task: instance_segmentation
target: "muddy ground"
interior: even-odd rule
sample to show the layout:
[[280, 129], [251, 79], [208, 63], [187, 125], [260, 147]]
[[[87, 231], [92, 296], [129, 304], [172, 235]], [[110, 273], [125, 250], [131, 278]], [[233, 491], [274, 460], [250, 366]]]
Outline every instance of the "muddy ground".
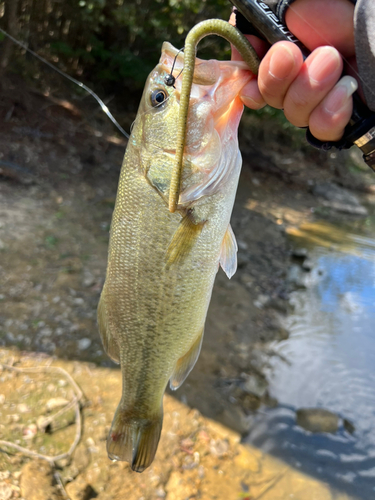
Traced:
[[[202, 352], [195, 368], [181, 389], [166, 399], [166, 420], [163, 437], [155, 466], [143, 475], [134, 475], [125, 464], [110, 464], [106, 457], [104, 439], [120, 394], [119, 370], [103, 352], [96, 324], [96, 309], [105, 274], [109, 228], [120, 167], [126, 143], [84, 103], [48, 97], [16, 84], [0, 99], [0, 310], [0, 345], [13, 352], [1, 351], [5, 360], [21, 358], [20, 364], [60, 363], [77, 376], [85, 394], [84, 434], [79, 453], [84, 465], [68, 461], [60, 465], [60, 475], [72, 499], [101, 498], [153, 499], [218, 498], [279, 499], [272, 484], [286, 477], [279, 463], [275, 470], [272, 459], [238, 444], [241, 435], [249, 429], [248, 415], [261, 406], [278, 404], [270, 397], [262, 370], [272, 355], [268, 342], [284, 338], [289, 334], [283, 327], [283, 318], [289, 309], [288, 294], [297, 285], [287, 278], [293, 257], [288, 234], [302, 222], [318, 217], [367, 217], [363, 204], [373, 202], [372, 175], [362, 169], [356, 153], [323, 153], [315, 151], [301, 142], [301, 135], [270, 115], [249, 114], [243, 118], [241, 137], [244, 165], [232, 220], [239, 247], [237, 274], [230, 280], [219, 270], [208, 315]], [[58, 397], [70, 398], [69, 391], [58, 382], [33, 381], [31, 392], [22, 376], [5, 370], [0, 378], [1, 412], [0, 439], [14, 439], [34, 450], [51, 448], [58, 452], [74, 434], [72, 419], [46, 437], [40, 430], [24, 431], [36, 421], [35, 409], [44, 410], [48, 400]], [[20, 455], [3, 453], [0, 457], [0, 487], [4, 488], [3, 498], [34, 498], [21, 480], [41, 468]], [[297, 483], [311, 480], [296, 475], [295, 484], [288, 478], [285, 491], [296, 491], [295, 498], [330, 499], [330, 492], [307, 496], [298, 493]], [[347, 194], [336, 197], [331, 181], [337, 186], [356, 189], [354, 202]], [[43, 477], [53, 485], [54, 476], [47, 466]], [[62, 493], [52, 485], [53, 493], [44, 498], [60, 498]], [[131, 117], [124, 117], [124, 123], [131, 123]]]

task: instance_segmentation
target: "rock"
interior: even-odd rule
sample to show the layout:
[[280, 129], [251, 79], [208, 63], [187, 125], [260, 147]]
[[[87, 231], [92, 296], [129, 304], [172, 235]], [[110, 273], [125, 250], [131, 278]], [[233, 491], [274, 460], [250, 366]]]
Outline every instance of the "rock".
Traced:
[[88, 500], [96, 496], [95, 492], [89, 483], [82, 477], [78, 477], [77, 479], [72, 482], [68, 483], [65, 488], [71, 500]]
[[299, 426], [311, 432], [316, 433], [336, 433], [338, 429], [339, 425], [339, 418], [336, 414], [325, 409], [315, 408], [305, 408], [297, 410], [296, 415], [296, 421]]
[[156, 489], [155, 494], [157, 498], [164, 498], [166, 497], [166, 493], [164, 489], [161, 487], [160, 487]]
[[195, 497], [197, 492], [190, 483], [186, 481], [182, 472], [177, 471], [173, 471], [170, 475], [167, 483], [165, 489], [167, 496], [168, 500], [178, 500], [190, 498], [193, 496]]
[[229, 448], [229, 444], [228, 440], [223, 439], [219, 439], [215, 440], [213, 438], [210, 442], [210, 453], [215, 456], [220, 458], [225, 456], [228, 454]]
[[33, 460], [25, 465], [22, 469], [22, 472], [20, 480], [20, 486], [22, 497], [28, 500], [64, 500], [55, 482], [52, 466], [45, 460]]
[[85, 350], [90, 347], [91, 343], [92, 343], [91, 339], [87, 338], [81, 338], [77, 343], [78, 349], [81, 350]]
[[348, 433], [353, 434], [355, 432], [355, 428], [354, 424], [350, 421], [344, 418], [343, 420], [343, 424], [344, 428]]
[[302, 267], [303, 269], [308, 272], [312, 270], [314, 266], [314, 262], [310, 259], [307, 259], [303, 262]]
[[73, 304], [80, 306], [80, 305], [84, 305], [84, 303], [85, 303], [83, 298], [79, 297], [73, 299]]
[[266, 394], [268, 388], [268, 384], [266, 380], [259, 376], [253, 374], [247, 375], [248, 374], [243, 374], [245, 377], [245, 381], [241, 384], [241, 388], [247, 393], [252, 394], [260, 398]]
[[274, 309], [279, 312], [283, 314], [287, 314], [289, 311], [289, 306], [290, 308], [288, 301], [278, 297], [274, 298], [271, 298], [269, 302], [267, 303], [267, 307], [271, 309]]
[[51, 336], [53, 332], [52, 328], [46, 327], [40, 330], [38, 334], [43, 337], [46, 336]]
[[23, 403], [21, 403], [17, 405], [17, 411], [20, 413], [26, 413], [30, 412], [30, 407], [27, 405]]
[[254, 302], [254, 306], [261, 309], [262, 308], [267, 304], [270, 299], [270, 297], [269, 296], [264, 294], [260, 294]]
[[250, 422], [247, 418], [243, 410], [237, 406], [232, 405], [224, 410], [218, 417], [218, 419], [221, 423], [237, 432], [238, 434], [243, 435], [248, 433], [250, 429]]
[[287, 274], [286, 281], [293, 285], [301, 288], [305, 288], [306, 287], [304, 279], [303, 272], [300, 267], [300, 266], [296, 265], [292, 265], [289, 269]]
[[53, 398], [47, 401], [46, 406], [47, 411], [51, 412], [52, 411], [58, 408], [60, 408], [69, 404], [69, 402], [67, 399], [60, 397], [56, 397], [58, 398]]
[[306, 248], [300, 247], [298, 248], [293, 249], [291, 254], [292, 256], [293, 257], [297, 259], [303, 259], [307, 258], [308, 254], [308, 250]]
[[29, 440], [33, 439], [37, 433], [38, 428], [36, 424], [29, 424], [24, 428], [22, 432], [23, 436], [24, 439]]
[[368, 213], [367, 209], [361, 205], [358, 199], [355, 195], [333, 183], [328, 182], [324, 183], [319, 183], [314, 186], [313, 190], [313, 194], [324, 200], [323, 205], [341, 212], [356, 215], [366, 216]]
[[10, 500], [13, 494], [13, 490], [10, 484], [9, 484], [5, 482], [0, 482], [0, 499], [3, 500]]
[[82, 285], [87, 288], [91, 286], [95, 283], [95, 278], [93, 274], [87, 269], [84, 269], [83, 274]]
[[77, 467], [80, 472], [89, 466], [91, 459], [91, 453], [84, 445], [80, 444], [75, 451], [73, 459], [74, 465]]

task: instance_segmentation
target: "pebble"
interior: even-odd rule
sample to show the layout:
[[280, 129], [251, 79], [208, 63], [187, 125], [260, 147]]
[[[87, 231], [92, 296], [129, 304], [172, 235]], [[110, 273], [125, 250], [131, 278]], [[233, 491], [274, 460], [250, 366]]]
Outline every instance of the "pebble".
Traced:
[[312, 259], [307, 259], [303, 262], [302, 267], [305, 271], [311, 271], [313, 269], [314, 265], [314, 263]]
[[77, 343], [78, 349], [81, 350], [85, 350], [90, 347], [91, 343], [92, 343], [91, 339], [87, 338], [81, 338]]
[[308, 254], [308, 250], [307, 249], [302, 247], [299, 247], [292, 250], [292, 256], [296, 258], [302, 259], [307, 258]]
[[36, 424], [30, 424], [23, 429], [23, 438], [27, 440], [30, 440], [34, 438], [37, 433], [38, 428]]
[[78, 477], [77, 479], [71, 482], [66, 485], [66, 491], [69, 496], [71, 500], [88, 500], [96, 496], [95, 492], [89, 483], [82, 477]]
[[157, 498], [164, 498], [166, 497], [166, 493], [164, 489], [161, 487], [159, 488], [155, 491], [155, 495], [156, 493]]
[[0, 394], [0, 405], [4, 404], [5, 400], [5, 396], [4, 394]]
[[357, 215], [367, 216], [368, 212], [366, 208], [360, 204], [359, 199], [351, 192], [333, 183], [328, 182], [324, 183], [319, 183], [314, 186], [313, 190], [313, 194], [323, 199], [324, 200], [323, 205], [331, 208], [337, 211]]
[[55, 483], [53, 467], [49, 463], [44, 460], [40, 460], [36, 459], [23, 466], [20, 481], [20, 485], [22, 497], [28, 500], [61, 500], [63, 499]]
[[5, 482], [0, 482], [0, 499], [3, 500], [10, 500], [13, 494], [13, 490], [10, 484], [9, 484]]
[[249, 394], [253, 394], [260, 398], [266, 394], [268, 388], [268, 384], [266, 380], [258, 376], [252, 374], [248, 375], [246, 374], [245, 380], [242, 385], [242, 389]]
[[261, 309], [262, 308], [265, 306], [270, 299], [270, 297], [269, 296], [264, 294], [260, 294], [254, 302], [254, 306]]
[[85, 269], [83, 275], [82, 285], [85, 287], [89, 287], [92, 286], [95, 282], [95, 278], [91, 272], [89, 270]]
[[300, 267], [301, 266], [295, 265], [294, 265], [289, 268], [287, 275], [287, 278], [286, 278], [288, 282], [296, 286], [303, 288], [307, 287], [306, 286], [304, 279], [303, 272]]
[[215, 456], [220, 457], [226, 456], [229, 450], [229, 443], [227, 440], [223, 440], [217, 439], [219, 440], [211, 440], [210, 443], [210, 453]]
[[47, 401], [46, 406], [47, 411], [52, 411], [58, 408], [60, 408], [67, 405], [70, 402], [66, 399], [61, 397], [56, 397], [58, 398], [53, 398]]
[[338, 429], [339, 425], [339, 419], [338, 415], [325, 409], [317, 408], [302, 408], [296, 411], [296, 421], [299, 426], [313, 433], [336, 433]]
[[28, 413], [30, 410], [29, 406], [23, 403], [17, 405], [17, 409], [19, 413]]

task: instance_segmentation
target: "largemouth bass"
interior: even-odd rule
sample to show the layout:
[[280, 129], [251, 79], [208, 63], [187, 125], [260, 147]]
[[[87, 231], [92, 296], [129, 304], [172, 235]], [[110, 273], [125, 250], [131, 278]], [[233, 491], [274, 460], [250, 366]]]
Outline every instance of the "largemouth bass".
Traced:
[[194, 366], [201, 348], [205, 321], [215, 277], [220, 264], [229, 278], [235, 273], [237, 245], [230, 224], [230, 219], [241, 167], [241, 159], [236, 131], [244, 108], [238, 94], [253, 76], [244, 62], [196, 61], [190, 99], [180, 192], [177, 209], [173, 214], [167, 209], [175, 152], [181, 88], [181, 79], [177, 78], [173, 87], [165, 84], [173, 64], [175, 76], [182, 70], [184, 57], [169, 43], [164, 43], [159, 63], [148, 78], [123, 162], [111, 228], [107, 273], [98, 308], [98, 323], [105, 350], [114, 361], [121, 364], [123, 387], [122, 397], [114, 417], [107, 443], [109, 458], [130, 462], [132, 469], [141, 472], [151, 464], [159, 442], [163, 417], [162, 398], [168, 382], [174, 391], [180, 386]]

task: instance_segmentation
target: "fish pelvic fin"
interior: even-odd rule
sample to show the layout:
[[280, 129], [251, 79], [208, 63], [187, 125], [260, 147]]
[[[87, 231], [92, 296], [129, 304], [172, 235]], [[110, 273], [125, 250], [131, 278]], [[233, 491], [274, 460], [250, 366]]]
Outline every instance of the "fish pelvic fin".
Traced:
[[150, 466], [154, 459], [157, 449], [161, 433], [163, 420], [163, 410], [161, 405], [159, 413], [151, 418], [140, 418], [133, 415], [128, 411], [123, 409], [120, 402], [115, 414], [107, 441], [107, 451], [108, 455], [111, 460], [125, 461], [129, 462], [133, 471], [141, 473]]
[[115, 363], [119, 364], [120, 361], [119, 356], [119, 349], [117, 343], [110, 333], [107, 316], [105, 304], [104, 295], [105, 291], [103, 290], [99, 301], [97, 313], [97, 318], [99, 329], [100, 334], [104, 349], [108, 355]]
[[232, 229], [230, 224], [229, 224], [222, 243], [220, 251], [220, 264], [223, 270], [226, 274], [229, 279], [234, 275], [237, 269], [237, 254], [238, 248], [235, 236]]
[[182, 262], [189, 253], [200, 234], [206, 221], [196, 221], [194, 217], [194, 213], [191, 209], [182, 219], [174, 235], [173, 236], [166, 253], [167, 267]]
[[204, 330], [202, 329], [201, 333], [200, 333], [192, 346], [187, 353], [178, 360], [175, 367], [172, 375], [170, 379], [170, 388], [173, 390], [177, 390], [183, 383], [193, 368], [199, 356], [201, 350], [201, 346], [203, 341], [203, 336]]

